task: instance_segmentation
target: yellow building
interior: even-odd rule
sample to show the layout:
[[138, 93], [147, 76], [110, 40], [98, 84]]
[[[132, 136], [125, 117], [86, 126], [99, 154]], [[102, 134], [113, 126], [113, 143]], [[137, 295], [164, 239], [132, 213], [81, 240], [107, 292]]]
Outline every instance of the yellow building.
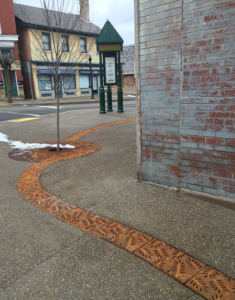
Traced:
[[[70, 14], [53, 11], [46, 11], [41, 8], [37, 8], [18, 4], [14, 4], [17, 32], [19, 36], [19, 44], [22, 72], [24, 80], [25, 98], [31, 98], [33, 93], [34, 99], [52, 99], [57, 97], [57, 91], [61, 98], [70, 98], [91, 95], [91, 84], [89, 60], [89, 52], [92, 56], [92, 74], [93, 90], [94, 94], [98, 94], [99, 88], [99, 55], [97, 54], [95, 42], [100, 30], [100, 28], [90, 22], [87, 12], [89, 12], [89, 5], [86, 5], [86, 10], [79, 15]], [[58, 74], [57, 81], [55, 74]], [[57, 86], [55, 82], [60, 82]]]

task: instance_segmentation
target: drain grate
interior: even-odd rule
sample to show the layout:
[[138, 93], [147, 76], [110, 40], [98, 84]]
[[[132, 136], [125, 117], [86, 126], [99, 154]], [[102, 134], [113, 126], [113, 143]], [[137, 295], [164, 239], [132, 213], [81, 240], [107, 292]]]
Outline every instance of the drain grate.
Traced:
[[76, 147], [73, 149], [63, 149], [63, 151], [48, 151], [48, 148], [38, 149], [27, 151], [14, 150], [9, 153], [9, 157], [16, 160], [38, 162], [24, 171], [18, 179], [17, 187], [20, 194], [27, 200], [39, 208], [62, 221], [82, 230], [90, 233], [114, 244], [134, 254], [175, 279], [206, 299], [211, 300], [219, 299], [224, 300], [235, 300], [235, 280], [208, 266], [198, 260], [175, 248], [165, 243], [136, 230], [124, 225], [94, 214], [70, 204], [50, 194], [41, 186], [39, 177], [45, 168], [57, 161], [81, 157], [95, 152], [99, 150], [101, 146], [90, 143], [80, 143], [75, 141], [86, 134], [98, 129], [113, 125], [135, 120], [136, 119], [130, 119], [100, 126], [81, 132], [66, 140], [63, 144], [68, 143]]

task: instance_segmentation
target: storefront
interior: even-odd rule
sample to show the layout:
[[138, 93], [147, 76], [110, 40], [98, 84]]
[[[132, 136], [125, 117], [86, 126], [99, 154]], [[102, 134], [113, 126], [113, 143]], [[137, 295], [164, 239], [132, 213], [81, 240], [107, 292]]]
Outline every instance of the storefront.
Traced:
[[[19, 86], [17, 85], [22, 85], [22, 77], [20, 69], [20, 65], [19, 62], [16, 66], [15, 62], [12, 66], [11, 77], [11, 93], [13, 97], [18, 97], [19, 95]], [[7, 97], [7, 90], [5, 73], [4, 72], [2, 68], [0, 71], [0, 96]], [[0, 49], [0, 55], [3, 57], [11, 54], [12, 49]], [[18, 75], [20, 77], [19, 80], [20, 80], [18, 83], [17, 79]]]
[[[90, 71], [86, 70], [81, 70], [79, 75], [79, 79], [80, 95], [83, 96], [87, 95], [91, 95], [90, 82]], [[92, 72], [93, 91], [94, 95], [98, 95], [99, 87], [99, 71], [94, 70]]]
[[[56, 84], [56, 80], [54, 75], [53, 77], [53, 72], [49, 70], [38, 70], [37, 81], [38, 79], [38, 84], [40, 99], [50, 99], [57, 98]], [[59, 89], [58, 93], [60, 98], [66, 98], [75, 97], [77, 96], [76, 83], [76, 71], [70, 71], [60, 70], [59, 73]]]
[[[91, 96], [90, 69], [88, 65], [80, 64], [76, 65], [73, 65], [69, 71], [63, 66], [60, 67], [59, 72], [59, 81], [60, 81], [58, 94], [60, 98], [69, 98], [78, 97]], [[55, 74], [54, 70], [49, 70], [44, 64], [44, 67], [40, 61], [35, 64], [31, 64], [32, 73], [34, 94], [36, 99], [53, 99], [57, 98], [56, 91], [56, 82], [54, 74]], [[98, 95], [99, 87], [99, 69], [98, 64], [92, 64], [92, 73], [93, 91], [94, 95]]]

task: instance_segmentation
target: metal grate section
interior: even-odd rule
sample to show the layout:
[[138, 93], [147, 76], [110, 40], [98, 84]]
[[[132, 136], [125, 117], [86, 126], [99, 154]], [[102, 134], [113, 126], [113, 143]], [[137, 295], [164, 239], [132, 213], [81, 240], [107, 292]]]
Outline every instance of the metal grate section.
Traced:
[[103, 52], [106, 51], [104, 52], [113, 51], [121, 51], [121, 44], [110, 44], [108, 45], [100, 45], [98, 46], [98, 50], [99, 52]]
[[80, 143], [76, 141], [87, 133], [112, 125], [135, 120], [129, 119], [96, 127], [86, 130], [71, 137], [61, 144], [68, 143], [75, 146], [75, 149], [67, 149], [64, 151], [48, 151], [48, 148], [25, 151], [14, 150], [9, 153], [9, 157], [13, 159], [34, 162], [38, 162], [24, 171], [19, 178], [17, 184], [18, 191], [25, 199], [45, 212], [79, 229], [92, 234], [112, 243], [132, 253], [138, 257], [144, 260], [186, 286], [204, 298], [210, 300], [220, 299], [235, 300], [235, 280], [227, 276], [183, 252], [163, 242], [134, 229], [77, 207], [66, 202], [52, 195], [43, 188], [40, 183], [40, 176], [44, 169], [57, 161], [79, 157], [93, 153], [99, 150], [101, 146], [90, 143]]

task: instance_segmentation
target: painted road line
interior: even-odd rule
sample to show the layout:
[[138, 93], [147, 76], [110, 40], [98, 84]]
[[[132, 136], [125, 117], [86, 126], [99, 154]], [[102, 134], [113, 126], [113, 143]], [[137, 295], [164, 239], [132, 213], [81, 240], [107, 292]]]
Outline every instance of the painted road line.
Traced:
[[36, 107], [49, 108], [53, 109], [57, 109], [57, 107], [55, 106], [36, 106]]
[[12, 120], [7, 121], [9, 122], [22, 122], [34, 120], [38, 119], [40, 118], [35, 118], [37, 117], [33, 118], [27, 118]]
[[12, 106], [14, 105], [10, 104], [0, 104], [0, 107], [4, 107], [9, 106], [7, 107]]
[[0, 113], [1, 113], [16, 114], [30, 116], [36, 117], [40, 117], [40, 115], [32, 114], [30, 114], [22, 112], [23, 113], [17, 112], [19, 113], [15, 112], [4, 111], [0, 111]]

